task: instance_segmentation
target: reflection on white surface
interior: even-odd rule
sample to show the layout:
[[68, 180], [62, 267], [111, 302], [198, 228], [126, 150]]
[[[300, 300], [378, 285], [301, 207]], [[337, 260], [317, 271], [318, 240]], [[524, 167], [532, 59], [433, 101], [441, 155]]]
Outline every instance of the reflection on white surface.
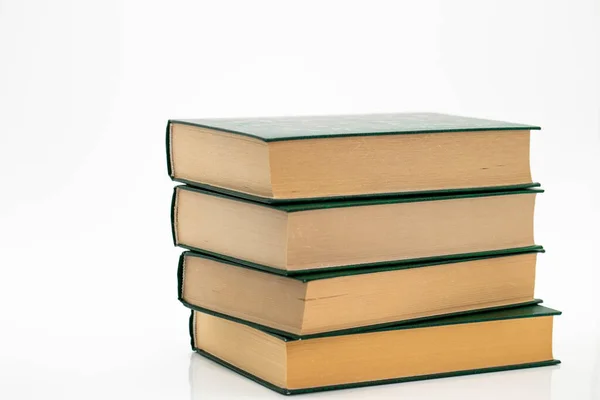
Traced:
[[[465, 376], [385, 385], [301, 395], [301, 398], [320, 399], [362, 399], [367, 398], [390, 399], [410, 399], [414, 398], [441, 399], [484, 399], [488, 400], [503, 399], [551, 400], [552, 381], [553, 373], [561, 368], [559, 366], [553, 366]], [[190, 358], [189, 378], [191, 395], [190, 400], [202, 400], [214, 397], [219, 392], [218, 399], [281, 399], [282, 396], [240, 375], [197, 354], [192, 354]]]
[[595, 351], [595, 366], [592, 372], [592, 380], [591, 399], [596, 400], [600, 400], [600, 319], [597, 324], [599, 325], [595, 331], [597, 334], [597, 343]]

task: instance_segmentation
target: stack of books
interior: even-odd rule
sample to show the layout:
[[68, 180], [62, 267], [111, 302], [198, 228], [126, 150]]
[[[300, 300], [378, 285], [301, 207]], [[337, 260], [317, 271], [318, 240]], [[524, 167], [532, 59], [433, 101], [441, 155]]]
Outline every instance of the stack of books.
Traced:
[[190, 327], [192, 350], [280, 393], [290, 394], [557, 364], [552, 353], [552, 319], [561, 312], [541, 306], [534, 296], [536, 257], [544, 249], [534, 243], [534, 202], [541, 189], [532, 181], [529, 163], [530, 131], [539, 127], [512, 123], [428, 113], [332, 116], [185, 120], [170, 120], [167, 129], [168, 170], [172, 179], [185, 184], [174, 188], [172, 215], [174, 244], [189, 250], [181, 255], [178, 272], [179, 300], [191, 310]]

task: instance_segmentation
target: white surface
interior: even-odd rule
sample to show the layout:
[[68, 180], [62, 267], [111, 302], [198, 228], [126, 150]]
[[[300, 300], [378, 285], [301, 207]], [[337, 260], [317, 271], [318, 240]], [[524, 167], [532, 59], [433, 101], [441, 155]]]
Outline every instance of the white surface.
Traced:
[[532, 160], [534, 175], [548, 191], [539, 199], [536, 218], [537, 239], [549, 252], [540, 257], [536, 294], [550, 306], [564, 310], [555, 327], [555, 355], [564, 362], [560, 367], [457, 378], [310, 395], [305, 398], [518, 399], [600, 399], [600, 320], [598, 286], [599, 201], [600, 13], [598, 1], [498, 1], [328, 2], [70, 1], [0, 0], [0, 338], [0, 399], [208, 399], [281, 398], [275, 394], [201, 358], [190, 356], [187, 333], [187, 311], [176, 301], [176, 251], [170, 243], [169, 208], [172, 185], [166, 175], [163, 135], [167, 118], [418, 111], [436, 111], [538, 124], [545, 129], [533, 135]]

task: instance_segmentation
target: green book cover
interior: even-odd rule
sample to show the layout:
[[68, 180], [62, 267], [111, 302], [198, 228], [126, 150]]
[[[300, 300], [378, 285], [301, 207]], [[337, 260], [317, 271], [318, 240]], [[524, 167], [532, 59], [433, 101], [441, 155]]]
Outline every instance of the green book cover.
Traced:
[[[233, 365], [197, 347], [195, 342], [194, 311], [192, 311], [189, 322], [189, 328], [192, 349], [199, 354], [228, 368], [270, 389], [282, 394], [289, 395], [376, 385], [393, 383], [397, 383], [474, 374], [547, 366], [559, 364], [560, 360], [552, 359], [536, 362], [508, 365], [424, 375], [363, 382], [350, 383], [337, 385], [298, 389], [290, 389], [279, 387]], [[411, 323], [406, 323], [367, 331], [361, 333], [369, 333], [386, 331], [415, 329], [440, 326], [478, 323], [495, 321], [553, 316], [558, 316], [562, 312], [536, 304], [476, 313], [450, 316]], [[308, 339], [291, 338], [267, 331], [263, 331], [275, 338], [284, 342]], [[344, 335], [361, 335], [355, 331], [354, 333], [334, 333], [329, 336]], [[255, 330], [261, 327], [253, 326]]]
[[431, 133], [506, 130], [540, 130], [539, 126], [501, 121], [434, 113], [388, 113], [380, 114], [335, 115], [248, 118], [194, 119], [172, 119], [169, 123], [178, 123], [213, 129], [254, 138], [268, 142], [287, 140], [355, 136]]

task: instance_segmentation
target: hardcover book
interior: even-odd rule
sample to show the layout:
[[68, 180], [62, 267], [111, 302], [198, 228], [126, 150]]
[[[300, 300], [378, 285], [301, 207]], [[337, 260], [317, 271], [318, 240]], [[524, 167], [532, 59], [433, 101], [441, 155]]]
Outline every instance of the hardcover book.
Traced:
[[530, 131], [540, 127], [521, 124], [432, 113], [387, 114], [223, 119], [189, 119], [168, 121], [167, 130], [167, 159], [169, 176], [174, 180], [264, 202], [280, 202], [356, 196], [445, 191], [449, 189], [469, 191], [493, 188], [522, 188], [532, 185], [529, 161]]
[[409, 261], [480, 256], [494, 252], [515, 249], [528, 249], [534, 246], [533, 223], [535, 196], [543, 190], [535, 188], [507, 191], [462, 194], [450, 193], [431, 196], [410, 196], [272, 205], [255, 202], [187, 186], [177, 186], [174, 193], [172, 213], [172, 226], [175, 245], [211, 254], [247, 265], [286, 275], [326, 269], [362, 267]]
[[553, 316], [560, 315], [559, 311], [536, 305], [435, 319], [429, 321], [343, 335], [336, 334], [303, 340], [296, 340], [261, 330], [249, 325], [235, 322], [202, 312], [192, 312], [190, 327], [192, 346], [195, 351], [283, 395], [452, 376], [559, 364], [553, 357], [552, 346]]
[[[385, 399], [414, 400], [418, 399], [437, 400], [476, 400], [480, 399], [491, 400], [551, 400], [553, 392], [552, 388], [557, 374], [562, 375], [559, 364], [540, 368], [530, 368], [502, 373], [469, 374], [456, 379], [449, 378], [406, 385], [384, 385], [356, 390], [328, 394], [321, 392], [314, 396], [307, 396], [308, 399], [337, 399], [370, 400]], [[225, 399], [249, 399], [276, 400], [282, 398], [279, 393], [271, 392], [263, 386], [196, 353], [190, 353], [189, 367], [190, 400]], [[596, 381], [596, 391], [592, 390], [592, 399], [595, 393], [600, 394], [600, 382]]]
[[403, 321], [533, 303], [536, 260], [537, 252], [542, 251], [541, 247], [533, 250], [516, 252], [512, 255], [497, 255], [481, 258], [439, 261], [435, 263], [402, 264], [376, 268], [352, 269], [329, 272], [316, 272], [285, 277], [201, 254], [186, 251], [180, 258], [178, 288], [180, 301], [189, 308], [210, 313], [234, 320], [252, 323], [266, 330], [303, 340], [327, 332], [349, 332], [361, 327], [386, 326]]

